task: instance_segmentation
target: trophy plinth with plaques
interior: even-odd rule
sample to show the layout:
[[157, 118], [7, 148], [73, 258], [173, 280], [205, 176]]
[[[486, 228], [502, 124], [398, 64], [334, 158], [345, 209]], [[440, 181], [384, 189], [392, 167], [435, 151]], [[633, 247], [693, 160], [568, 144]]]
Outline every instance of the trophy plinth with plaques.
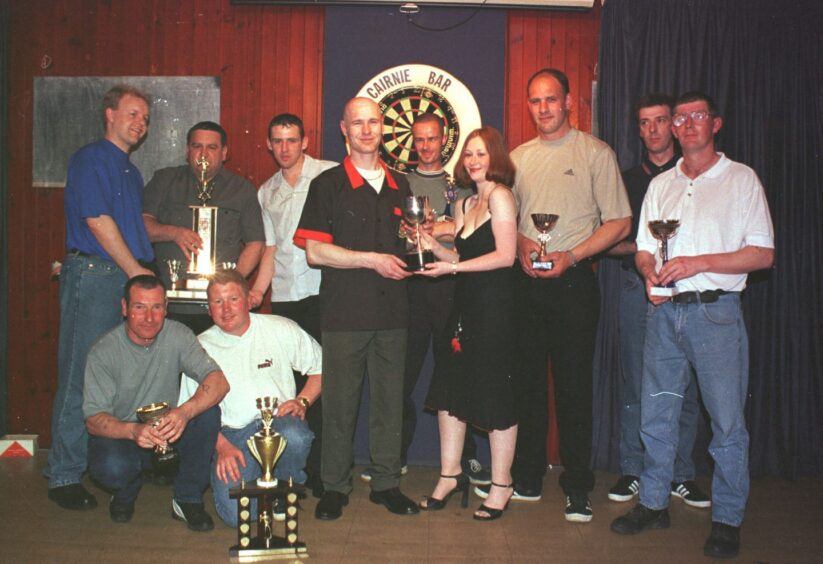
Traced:
[[540, 245], [538, 253], [532, 253], [532, 270], [553, 270], [553, 261], [547, 260], [540, 260], [546, 255], [546, 246], [551, 239], [549, 232], [554, 228], [559, 218], [557, 214], [541, 213], [532, 213], [531, 218], [535, 227], [539, 233], [537, 238]]
[[425, 271], [425, 265], [435, 263], [435, 256], [431, 249], [423, 244], [419, 227], [431, 219], [432, 213], [428, 196], [410, 196], [404, 198], [404, 204], [402, 212], [404, 221], [414, 228], [412, 233], [403, 233], [408, 243], [405, 258], [406, 270], [410, 272]]
[[[172, 301], [205, 303], [207, 299], [206, 291], [209, 281], [209, 277], [215, 272], [216, 264], [218, 207], [207, 205], [212, 196], [213, 186], [206, 177], [210, 165], [204, 155], [194, 161], [200, 170], [200, 178], [197, 191], [197, 198], [201, 201], [201, 205], [189, 206], [192, 211], [192, 229], [200, 238], [202, 242], [201, 248], [192, 250], [186, 272], [187, 278], [179, 283], [174, 279], [179, 279], [180, 261], [174, 260], [167, 261], [170, 271], [174, 269], [177, 274], [172, 276], [172, 288], [167, 291], [167, 297]], [[169, 263], [178, 263], [174, 267]]]
[[[160, 471], [169, 471], [179, 463], [179, 455], [170, 444], [155, 446], [152, 456], [152, 461], [155, 468]], [[136, 410], [137, 419], [142, 423], [156, 427], [159, 423], [163, 416], [169, 413], [170, 407], [167, 402], [156, 402], [141, 407]]]
[[[667, 219], [665, 220], [653, 220], [648, 222], [648, 226], [654, 238], [660, 241], [661, 256], [663, 266], [669, 261], [668, 253], [668, 240], [672, 238], [675, 234], [680, 225], [680, 221], [675, 219]], [[674, 282], [671, 282], [665, 286], [653, 286], [650, 290], [651, 296], [673, 297], [679, 293]]]
[[[277, 406], [277, 398], [264, 397], [256, 399], [257, 408], [260, 412], [263, 428], [248, 439], [247, 444], [251, 453], [261, 466], [263, 475], [250, 488], [243, 480], [239, 488], [232, 488], [229, 492], [230, 498], [237, 499], [238, 523], [238, 542], [228, 550], [231, 562], [254, 562], [279, 559], [308, 558], [306, 544], [298, 540], [298, 497], [303, 488], [294, 484], [291, 478], [284, 484], [280, 484], [272, 473], [276, 463], [286, 446], [286, 438], [270, 429]], [[284, 501], [285, 521], [285, 537], [278, 536], [274, 531], [275, 522], [274, 503], [277, 498]], [[257, 500], [257, 519], [253, 519], [253, 502]]]

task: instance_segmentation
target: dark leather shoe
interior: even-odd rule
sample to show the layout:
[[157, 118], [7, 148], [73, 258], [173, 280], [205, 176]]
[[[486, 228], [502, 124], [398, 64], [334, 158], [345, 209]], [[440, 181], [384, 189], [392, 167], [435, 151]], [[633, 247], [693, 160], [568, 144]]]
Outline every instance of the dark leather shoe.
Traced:
[[213, 529], [214, 525], [213, 521], [209, 514], [205, 511], [203, 503], [185, 503], [172, 499], [172, 518], [185, 522], [190, 530], [198, 532], [205, 532]]
[[419, 509], [417, 504], [400, 492], [399, 488], [395, 487], [387, 490], [377, 492], [372, 491], [369, 496], [370, 501], [376, 504], [383, 504], [390, 512], [401, 515], [411, 515], [419, 513]]
[[109, 509], [111, 520], [117, 523], [127, 523], [132, 519], [134, 512], [134, 501], [128, 502], [123, 502], [117, 501], [113, 498], [112, 498], [109, 505]]
[[49, 499], [56, 502], [61, 508], [72, 510], [85, 510], [97, 507], [97, 501], [94, 495], [90, 494], [81, 484], [77, 483], [48, 489], [48, 495]]
[[709, 557], [720, 558], [733, 558], [738, 555], [740, 546], [739, 533], [740, 528], [717, 522], [713, 522], [711, 533], [704, 546], [704, 555]]
[[655, 510], [650, 509], [638, 503], [632, 510], [625, 515], [617, 518], [612, 522], [610, 527], [613, 532], [623, 535], [633, 535], [647, 529], [664, 529], [669, 528], [670, 524], [669, 514], [667, 509]]
[[336, 520], [342, 516], [342, 507], [348, 504], [349, 499], [348, 495], [335, 491], [326, 491], [316, 506], [315, 517], [321, 520]]

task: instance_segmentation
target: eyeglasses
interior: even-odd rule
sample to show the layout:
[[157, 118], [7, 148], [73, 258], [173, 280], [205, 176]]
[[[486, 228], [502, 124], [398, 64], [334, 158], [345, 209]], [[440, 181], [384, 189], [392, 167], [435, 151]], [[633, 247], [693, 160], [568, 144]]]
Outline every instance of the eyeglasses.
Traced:
[[699, 123], [708, 119], [708, 117], [714, 115], [707, 111], [701, 110], [699, 111], [694, 111], [686, 113], [678, 113], [673, 116], [672, 123], [675, 127], [680, 127], [684, 125], [690, 117], [695, 123]]

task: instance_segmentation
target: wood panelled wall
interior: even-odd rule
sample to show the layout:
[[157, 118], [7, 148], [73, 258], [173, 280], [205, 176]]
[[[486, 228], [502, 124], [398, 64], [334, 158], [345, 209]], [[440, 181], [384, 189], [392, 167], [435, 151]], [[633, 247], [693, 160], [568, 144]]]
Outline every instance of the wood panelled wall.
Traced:
[[[227, 167], [259, 185], [276, 170], [265, 146], [266, 127], [273, 114], [288, 111], [302, 116], [310, 139], [309, 151], [318, 154], [321, 125], [322, 58], [324, 41], [324, 8], [312, 7], [290, 8], [234, 6], [227, 0], [31, 0], [11, 3], [9, 129], [10, 160], [9, 253], [9, 427], [11, 432], [41, 434], [41, 444], [49, 445], [51, 403], [56, 391], [56, 359], [59, 313], [57, 282], [49, 279], [49, 264], [65, 254], [62, 189], [33, 188], [31, 178], [33, 76], [203, 75], [221, 77], [221, 121], [230, 136]], [[46, 54], [54, 60], [50, 68], [43, 70], [40, 62]]]
[[[56, 358], [59, 314], [57, 282], [49, 279], [49, 264], [65, 254], [62, 189], [33, 188], [31, 179], [33, 78], [37, 76], [206, 75], [221, 78], [221, 121], [229, 134], [229, 160], [226, 166], [258, 185], [276, 170], [265, 147], [265, 127], [272, 115], [286, 110], [302, 116], [309, 136], [309, 153], [319, 155], [322, 113], [324, 14], [323, 7], [292, 8], [233, 6], [229, 0], [29, 0], [10, 3], [9, 126], [9, 202], [8, 217], [9, 275], [8, 418], [11, 433], [39, 433], [41, 446], [49, 445], [51, 403], [56, 391]], [[532, 72], [545, 66], [556, 66], [569, 72], [574, 100], [573, 119], [582, 130], [590, 130], [591, 87], [597, 55], [599, 9], [584, 13], [514, 11], [509, 15], [506, 85], [506, 134], [511, 147], [535, 135], [525, 104], [525, 81]], [[53, 59], [50, 68], [40, 68], [45, 55]]]
[[527, 107], [526, 85], [530, 76], [539, 69], [549, 67], [561, 69], [568, 75], [572, 100], [571, 120], [574, 126], [584, 131], [591, 132], [592, 122], [592, 82], [595, 78], [599, 41], [600, 19], [599, 3], [595, 2], [595, 8], [587, 12], [511, 11], [508, 19], [505, 136], [511, 149], [536, 135]]

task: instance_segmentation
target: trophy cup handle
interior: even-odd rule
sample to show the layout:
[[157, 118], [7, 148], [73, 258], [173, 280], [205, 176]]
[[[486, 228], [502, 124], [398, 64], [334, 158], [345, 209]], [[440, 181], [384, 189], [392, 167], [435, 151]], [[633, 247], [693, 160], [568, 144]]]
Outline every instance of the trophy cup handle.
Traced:
[[252, 435], [246, 442], [249, 449], [251, 453], [254, 457], [257, 462], [262, 465], [262, 461]]

